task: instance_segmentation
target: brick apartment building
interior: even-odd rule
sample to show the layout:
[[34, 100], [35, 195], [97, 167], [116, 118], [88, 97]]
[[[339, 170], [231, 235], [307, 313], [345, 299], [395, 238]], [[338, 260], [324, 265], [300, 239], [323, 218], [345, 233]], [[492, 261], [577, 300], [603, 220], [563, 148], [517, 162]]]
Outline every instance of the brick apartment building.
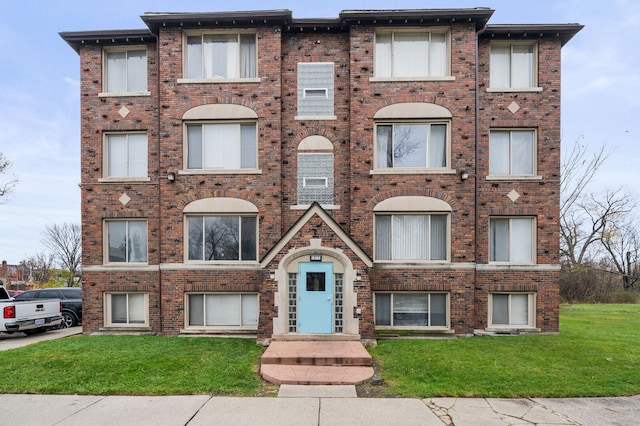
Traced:
[[491, 8], [466, 9], [342, 11], [336, 19], [295, 19], [289, 10], [206, 13], [147, 13], [141, 17], [146, 29], [60, 33], [80, 57], [84, 332], [129, 331], [169, 334], [250, 334], [262, 344], [284, 337], [328, 334], [373, 343], [379, 333], [447, 333], [462, 335], [498, 332], [558, 332], [561, 48], [583, 27], [577, 24], [489, 25]]

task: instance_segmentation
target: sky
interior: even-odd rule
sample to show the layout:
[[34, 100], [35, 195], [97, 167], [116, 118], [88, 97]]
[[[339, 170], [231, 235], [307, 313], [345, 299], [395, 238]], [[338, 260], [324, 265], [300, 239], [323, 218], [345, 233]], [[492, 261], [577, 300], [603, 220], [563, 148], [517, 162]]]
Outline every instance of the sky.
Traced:
[[640, 112], [640, 57], [636, 50], [640, 42], [640, 3], [636, 0], [472, 0], [392, 0], [326, 0], [317, 2], [236, 0], [232, 2], [193, 0], [113, 0], [97, 2], [84, 0], [0, 0], [0, 150], [13, 164], [9, 174], [0, 175], [0, 183], [14, 176], [20, 180], [13, 195], [0, 204], [0, 259], [12, 264], [46, 251], [41, 242], [44, 229], [48, 225], [80, 222], [80, 128], [79, 57], [59, 36], [58, 32], [146, 28], [139, 16], [147, 12], [203, 12], [290, 9], [294, 18], [336, 18], [342, 10], [460, 8], [489, 7], [495, 10], [489, 24], [580, 23], [586, 27], [562, 48], [562, 149], [565, 154], [577, 141], [593, 153], [605, 144], [611, 154], [599, 172], [590, 189], [596, 191], [623, 187], [640, 201], [640, 119], [634, 115]]

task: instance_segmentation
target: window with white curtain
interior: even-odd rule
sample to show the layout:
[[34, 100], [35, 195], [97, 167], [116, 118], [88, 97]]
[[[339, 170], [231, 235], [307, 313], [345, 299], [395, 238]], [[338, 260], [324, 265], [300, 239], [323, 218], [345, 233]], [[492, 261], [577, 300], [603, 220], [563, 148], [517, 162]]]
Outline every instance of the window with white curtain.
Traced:
[[536, 45], [532, 43], [494, 43], [491, 45], [490, 66], [490, 88], [495, 89], [529, 89], [537, 86], [536, 69]]
[[230, 327], [239, 328], [243, 327], [252, 328], [256, 328], [258, 324], [258, 294], [235, 294], [213, 293], [205, 293], [195, 294], [187, 294], [187, 306], [188, 312], [187, 327]]
[[376, 33], [375, 52], [375, 76], [379, 78], [412, 78], [443, 77], [450, 75], [448, 63], [449, 41], [448, 33], [445, 29], [429, 31], [388, 31]]
[[257, 165], [257, 145], [256, 122], [249, 123], [227, 123], [187, 124], [187, 169], [255, 169]]
[[107, 293], [105, 302], [106, 306], [106, 325], [111, 326], [148, 326], [147, 310], [148, 300], [148, 293]]
[[122, 134], [108, 134], [105, 136], [106, 140], [106, 165], [105, 170], [107, 178], [119, 178], [148, 177], [147, 167], [148, 163], [147, 153], [148, 145], [146, 133], [124, 133]]
[[108, 220], [105, 224], [107, 237], [106, 258], [107, 263], [147, 263], [147, 220]]
[[448, 215], [442, 214], [376, 214], [375, 219], [375, 254], [376, 260], [405, 260], [440, 261], [447, 260], [447, 249], [448, 239], [447, 235]]
[[490, 225], [489, 248], [490, 249], [490, 262], [531, 263], [535, 262], [534, 254], [535, 234], [534, 228], [535, 222], [533, 218], [490, 218]]
[[517, 176], [533, 176], [536, 172], [536, 154], [535, 131], [531, 130], [491, 130], [490, 135], [489, 164], [489, 174], [498, 176], [502, 175]]
[[444, 327], [448, 328], [448, 294], [444, 293], [431, 293], [427, 292], [415, 293], [397, 293], [375, 293], [375, 327]]
[[136, 48], [134, 49], [110, 49], [105, 52], [105, 75], [104, 90], [108, 93], [138, 93], [147, 91], [147, 66], [146, 49]]
[[257, 70], [256, 35], [252, 33], [239, 33], [219, 34], [195, 34], [186, 36], [185, 74], [187, 79], [232, 79], [253, 78], [257, 77]]
[[414, 168], [437, 169], [448, 167], [449, 162], [448, 153], [449, 149], [448, 126], [447, 122], [423, 122], [419, 123], [376, 123], [376, 131], [375, 156], [377, 169], [392, 168]]
[[489, 326], [512, 327], [535, 327], [535, 295], [532, 293], [495, 293], [490, 295], [490, 299]]

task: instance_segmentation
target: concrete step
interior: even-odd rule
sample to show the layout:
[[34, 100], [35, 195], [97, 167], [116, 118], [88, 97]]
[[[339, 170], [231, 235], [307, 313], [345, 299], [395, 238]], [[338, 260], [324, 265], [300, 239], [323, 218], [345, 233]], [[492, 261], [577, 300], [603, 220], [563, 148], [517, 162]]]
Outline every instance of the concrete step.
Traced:
[[335, 366], [372, 366], [372, 358], [360, 342], [350, 341], [287, 341], [285, 342], [271, 342], [271, 343], [261, 358], [261, 364], [302, 365]]
[[278, 385], [286, 384], [297, 385], [355, 385], [363, 383], [370, 379], [374, 375], [374, 371], [372, 367], [362, 366], [329, 366], [307, 365], [291, 365], [265, 364], [261, 366], [261, 374], [264, 379], [271, 383]]

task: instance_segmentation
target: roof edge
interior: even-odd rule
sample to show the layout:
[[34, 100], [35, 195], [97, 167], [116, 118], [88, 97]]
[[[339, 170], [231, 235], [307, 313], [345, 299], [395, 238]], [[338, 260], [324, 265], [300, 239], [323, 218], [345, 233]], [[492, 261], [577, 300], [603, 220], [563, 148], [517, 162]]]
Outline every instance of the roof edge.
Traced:
[[486, 38], [505, 38], [550, 37], [558, 37], [561, 41], [562, 47], [580, 31], [584, 28], [584, 25], [575, 23], [569, 23], [567, 24], [493, 24], [487, 25], [485, 30], [482, 36]]

